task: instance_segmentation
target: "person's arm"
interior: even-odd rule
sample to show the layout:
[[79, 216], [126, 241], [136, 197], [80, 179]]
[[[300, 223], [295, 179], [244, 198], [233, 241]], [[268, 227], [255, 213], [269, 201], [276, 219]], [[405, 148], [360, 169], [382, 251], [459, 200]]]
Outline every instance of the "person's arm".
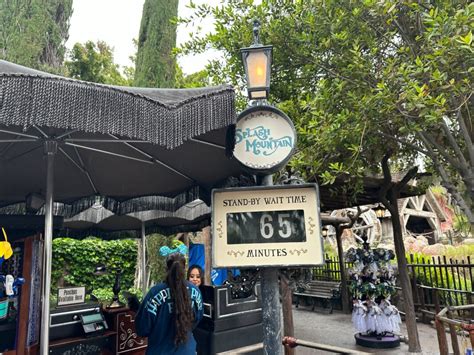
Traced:
[[159, 308], [156, 302], [153, 302], [153, 297], [155, 293], [151, 289], [148, 293], [145, 298], [141, 303], [135, 318], [135, 322], [137, 335], [144, 337], [148, 337], [151, 333], [154, 325], [156, 321], [156, 317], [158, 316]]
[[193, 329], [195, 328], [202, 318], [203, 316], [203, 305], [202, 296], [200, 291], [198, 287], [193, 286], [192, 299], [192, 303], [194, 315]]

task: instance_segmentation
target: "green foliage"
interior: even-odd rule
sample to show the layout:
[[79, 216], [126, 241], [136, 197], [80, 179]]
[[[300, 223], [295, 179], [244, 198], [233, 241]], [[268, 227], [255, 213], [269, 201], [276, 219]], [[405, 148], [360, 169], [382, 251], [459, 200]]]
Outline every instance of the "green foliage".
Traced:
[[324, 255], [326, 256], [326, 260], [328, 258], [334, 258], [338, 256], [336, 248], [330, 243], [325, 241], [324, 240], [323, 246], [324, 250]]
[[[92, 295], [98, 299], [101, 303], [109, 303], [112, 301], [113, 297], [113, 292], [111, 287], [107, 287], [109, 288], [99, 288], [95, 289], [92, 291]], [[136, 296], [140, 301], [143, 297], [143, 294], [141, 290], [142, 289], [130, 288], [126, 290], [131, 294]], [[121, 292], [119, 295], [119, 301], [123, 303], [123, 304], [127, 304], [127, 300], [123, 295]], [[124, 290], [122, 287], [122, 291]]]
[[199, 53], [211, 48], [223, 52], [224, 61], [213, 58], [206, 67], [213, 82], [230, 82], [243, 93], [245, 84], [239, 49], [252, 43], [252, 19], [257, 18], [262, 22], [260, 37], [262, 42], [274, 46], [271, 94], [271, 100], [287, 112], [294, 122], [298, 132], [298, 150], [289, 165], [303, 172], [307, 179], [317, 178], [324, 183], [332, 183], [337, 175], [348, 174], [358, 177], [377, 171], [381, 158], [388, 150], [395, 152], [392, 161], [397, 161], [397, 168], [401, 170], [411, 165], [421, 150], [427, 155], [434, 169], [441, 174], [440, 167], [447, 171], [442, 182], [453, 186], [472, 206], [474, 189], [472, 176], [474, 169], [468, 157], [470, 120], [473, 110], [471, 97], [474, 62], [472, 34], [474, 15], [474, 3], [467, 1], [442, 1], [423, 3], [408, 1], [289, 1], [269, 0], [255, 6], [252, 0], [244, 1], [231, 0], [222, 5], [193, 5], [195, 16], [180, 20], [185, 23], [196, 22], [208, 16], [216, 18], [213, 32], [203, 35], [195, 34], [181, 49], [181, 53]]
[[158, 234], [147, 235], [147, 257], [148, 265], [150, 272], [150, 280], [151, 285], [161, 282], [165, 279], [166, 275], [166, 269], [165, 258], [159, 255], [159, 250], [161, 246], [171, 246], [173, 240], [172, 236], [168, 237]]
[[461, 237], [461, 239], [466, 238], [472, 234], [473, 232], [473, 228], [471, 224], [467, 218], [464, 214], [455, 214], [454, 218], [453, 219], [453, 226], [454, 230], [460, 233]]
[[437, 197], [441, 197], [446, 195], [446, 189], [444, 188], [440, 185], [435, 185], [430, 187], [430, 191]]
[[209, 81], [209, 76], [207, 70], [203, 70], [193, 73], [189, 75], [185, 75], [178, 64], [176, 68], [175, 85], [176, 88], [193, 88], [209, 86], [210, 82]]
[[133, 78], [129, 75], [133, 74], [128, 68], [125, 73], [127, 77], [123, 77], [119, 70], [119, 65], [115, 64], [113, 58], [113, 51], [105, 42], [101, 41], [96, 42], [88, 41], [84, 44], [76, 43], [73, 47], [70, 56], [70, 61], [67, 61], [66, 64], [69, 74], [72, 78], [91, 82], [124, 86], [130, 86]]
[[[413, 267], [418, 282], [424, 285], [441, 288], [452, 289], [467, 291], [472, 291], [473, 286], [470, 279], [468, 279], [468, 275], [464, 275], [463, 272], [466, 272], [467, 268], [450, 268], [452, 269], [441, 267], [417, 267]], [[457, 293], [440, 291], [441, 300], [445, 304], [451, 305], [458, 304], [462, 304], [465, 302], [462, 295]], [[435, 263], [431, 256], [424, 255], [423, 253], [413, 253], [413, 263], [407, 254], [407, 260], [410, 260], [410, 263], [434, 265]], [[471, 248], [471, 253], [474, 251]]]
[[63, 62], [65, 51], [65, 42], [68, 36], [69, 22], [72, 12], [72, 0], [50, 0], [45, 2], [40, 0], [20, 1], [10, 1], [2, 0], [0, 4], [0, 58], [33, 68], [56, 72]]
[[145, 0], [141, 22], [139, 36], [134, 85], [144, 87], [174, 87], [176, 64], [176, 59], [172, 53], [173, 49], [176, 45], [176, 34], [177, 24], [173, 20], [177, 17], [178, 4], [178, 0]]
[[[114, 270], [120, 268], [122, 272], [121, 282], [122, 290], [127, 290], [133, 287], [137, 254], [137, 244], [135, 240], [122, 240], [106, 241], [93, 237], [82, 240], [77, 240], [69, 238], [58, 238], [53, 240], [52, 277], [51, 290], [52, 295], [56, 293], [58, 287], [73, 286], [85, 286], [88, 292], [99, 289], [111, 289], [114, 283], [115, 275]], [[99, 276], [93, 275], [95, 267], [100, 264], [105, 264], [109, 273]]]
[[474, 259], [474, 244], [462, 244], [460, 245], [456, 245], [458, 246], [452, 248], [448, 248], [445, 254], [448, 258], [459, 261], [463, 262], [463, 259], [466, 263], [468, 255], [471, 259]]

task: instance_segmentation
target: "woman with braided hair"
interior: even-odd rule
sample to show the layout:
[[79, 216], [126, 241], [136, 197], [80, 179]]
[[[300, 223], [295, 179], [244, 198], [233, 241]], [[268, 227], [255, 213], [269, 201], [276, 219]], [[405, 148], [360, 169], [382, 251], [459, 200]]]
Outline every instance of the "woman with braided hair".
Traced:
[[203, 313], [202, 297], [198, 288], [186, 280], [185, 263], [185, 257], [179, 252], [173, 252], [167, 256], [166, 264], [167, 268], [166, 281], [151, 288], [141, 304], [136, 316], [135, 322], [138, 336], [148, 336], [148, 346], [146, 354], [150, 355], [173, 354], [187, 355], [196, 353], [196, 343], [193, 336], [192, 331], [202, 317]]

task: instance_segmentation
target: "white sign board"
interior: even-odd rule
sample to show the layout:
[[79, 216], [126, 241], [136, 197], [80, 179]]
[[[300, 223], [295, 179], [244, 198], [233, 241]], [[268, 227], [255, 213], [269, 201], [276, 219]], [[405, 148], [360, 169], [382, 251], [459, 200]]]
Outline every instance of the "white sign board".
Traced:
[[293, 153], [296, 145], [296, 132], [290, 119], [281, 111], [271, 106], [254, 106], [242, 112], [239, 116], [236, 124], [235, 135], [235, 144], [233, 155], [240, 163], [250, 170], [260, 172], [268, 173], [279, 170], [289, 159]]
[[85, 287], [73, 287], [69, 288], [62, 288], [58, 289], [57, 305], [60, 306], [71, 305], [85, 303]]
[[213, 267], [218, 268], [224, 267], [309, 266], [320, 265], [324, 263], [324, 256], [322, 244], [318, 189], [316, 184], [294, 185], [224, 189], [212, 190], [212, 215]]

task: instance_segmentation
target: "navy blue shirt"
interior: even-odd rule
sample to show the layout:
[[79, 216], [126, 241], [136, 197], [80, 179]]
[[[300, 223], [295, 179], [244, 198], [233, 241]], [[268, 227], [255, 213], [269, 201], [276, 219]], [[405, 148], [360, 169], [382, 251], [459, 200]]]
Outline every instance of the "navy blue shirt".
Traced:
[[[170, 289], [166, 283], [161, 283], [152, 287], [141, 304], [135, 319], [136, 330], [138, 335], [148, 337], [148, 346], [146, 354], [151, 355], [174, 354], [187, 355], [196, 353], [196, 343], [192, 333], [192, 329], [188, 332], [187, 341], [176, 348], [174, 341], [176, 332], [176, 327], [172, 317], [173, 301], [171, 298]], [[191, 300], [191, 304], [194, 315], [193, 329], [201, 319], [203, 315], [203, 310], [202, 297], [198, 288], [189, 282], [186, 283]]]

